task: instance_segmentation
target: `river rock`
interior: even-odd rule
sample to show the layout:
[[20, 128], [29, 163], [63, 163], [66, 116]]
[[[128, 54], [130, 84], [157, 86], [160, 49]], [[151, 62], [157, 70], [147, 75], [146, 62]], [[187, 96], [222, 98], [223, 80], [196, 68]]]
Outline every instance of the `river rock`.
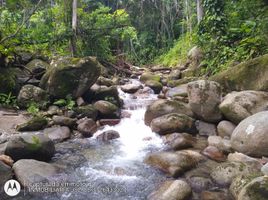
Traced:
[[174, 70], [173, 69], [170, 75], [168, 75], [167, 79], [170, 80], [179, 80], [181, 77], [181, 71], [178, 69]]
[[22, 186], [30, 188], [34, 186], [34, 184], [39, 184], [42, 182], [49, 182], [49, 179], [54, 179], [55, 175], [59, 174], [60, 170], [59, 168], [51, 164], [31, 159], [22, 159], [14, 163], [13, 168], [12, 168], [18, 181], [20, 182]]
[[141, 84], [127, 84], [122, 86], [121, 85], [121, 89], [123, 92], [130, 93], [131, 93], [131, 94], [136, 92], [143, 87], [142, 86]]
[[264, 91], [268, 91], [268, 83], [267, 79], [268, 75], [268, 54], [256, 58], [248, 61], [247, 61], [233, 67], [228, 68], [228, 69], [213, 76], [209, 79], [219, 83], [227, 90], [231, 91], [252, 90]]
[[209, 146], [214, 146], [218, 148], [219, 150], [224, 152], [229, 153], [233, 151], [231, 144], [231, 141], [227, 139], [222, 138], [219, 136], [209, 136], [208, 138], [208, 142]]
[[240, 122], [244, 119], [256, 113], [261, 111], [268, 110], [268, 92], [256, 91], [243, 91], [239, 92], [233, 92], [224, 97], [224, 99], [220, 105], [220, 109], [224, 116], [229, 120], [236, 124]]
[[191, 192], [191, 187], [185, 181], [179, 180], [168, 180], [170, 181], [165, 181], [158, 189], [149, 195], [147, 199], [150, 200], [187, 200], [191, 196], [192, 190]]
[[48, 161], [51, 159], [55, 152], [55, 148], [54, 144], [46, 135], [42, 134], [23, 134], [25, 135], [16, 136], [11, 138], [8, 142], [5, 150], [5, 154], [9, 156], [15, 161], [19, 160], [20, 159], [34, 159], [44, 161]]
[[232, 133], [236, 126], [236, 125], [231, 122], [224, 120], [225, 121], [221, 121], [217, 126], [217, 131], [218, 135], [222, 137], [223, 138], [228, 137], [226, 138], [230, 138]]
[[11, 167], [5, 164], [4, 162], [0, 161], [0, 174], [1, 180], [0, 178], [0, 183], [1, 191], [4, 186], [5, 182], [11, 179], [12, 179], [13, 175]]
[[99, 62], [94, 57], [76, 58], [66, 57], [64, 58], [60, 58], [56, 60], [51, 63], [51, 67], [45, 74], [42, 78], [40, 83], [40, 87], [44, 89], [51, 95], [57, 98], [66, 98], [67, 95], [72, 95], [73, 99], [81, 96], [95, 83], [99, 76], [101, 72], [101, 66]]
[[213, 160], [217, 161], [218, 162], [222, 162], [226, 160], [226, 157], [223, 152], [218, 149], [218, 148], [213, 146], [209, 146], [205, 148], [202, 152], [202, 154]]
[[107, 130], [109, 131], [105, 131], [96, 137], [97, 139], [97, 140], [101, 141], [106, 142], [110, 140], [116, 139], [120, 137], [119, 133], [117, 131], [111, 130]]
[[227, 186], [231, 184], [232, 180], [236, 177], [242, 175], [246, 175], [252, 173], [257, 173], [258, 171], [259, 170], [251, 166], [241, 162], [227, 162], [221, 164], [212, 170], [211, 174], [210, 174], [214, 181], [218, 184], [223, 186]]
[[101, 100], [94, 103], [94, 107], [97, 109], [99, 113], [99, 117], [102, 118], [106, 118], [110, 119], [115, 118], [119, 118], [120, 116], [120, 112], [117, 106], [113, 104], [108, 101]]
[[49, 137], [53, 142], [61, 142], [65, 140], [70, 138], [71, 136], [71, 129], [70, 131], [69, 127], [63, 126], [54, 126], [56, 127], [47, 128], [43, 130], [43, 133]]
[[44, 108], [48, 102], [49, 101], [49, 97], [45, 90], [42, 89], [33, 85], [31, 85], [27, 84], [22, 87], [19, 93], [17, 98], [19, 106], [23, 108], [27, 108], [32, 102], [35, 102], [39, 107]]
[[104, 76], [100, 76], [97, 80], [96, 83], [99, 85], [103, 85], [109, 87], [113, 85], [114, 85], [114, 83], [111, 79], [103, 77]]
[[216, 125], [209, 123], [198, 120], [195, 123], [195, 125], [198, 131], [199, 135], [204, 136], [208, 136], [217, 135]]
[[75, 116], [80, 119], [85, 117], [94, 119], [94, 121], [97, 117], [98, 113], [98, 111], [93, 105], [89, 104], [85, 106], [81, 106], [73, 109], [74, 113], [75, 111]]
[[258, 159], [250, 157], [246, 155], [241, 153], [235, 152], [236, 153], [232, 153], [228, 154], [228, 158], [227, 158], [229, 162], [240, 162], [248, 164], [254, 166], [255, 168], [260, 170], [262, 166], [261, 162]]
[[84, 119], [78, 124], [77, 129], [80, 133], [81, 132], [84, 137], [92, 137], [93, 135], [97, 130], [97, 126], [96, 122], [92, 119]]
[[12, 167], [14, 162], [10, 156], [4, 155], [0, 155], [0, 161], [9, 166]]
[[175, 133], [166, 135], [165, 136], [164, 140], [166, 144], [170, 146], [173, 150], [179, 150], [188, 148], [192, 147], [196, 140], [192, 135], [185, 133]]
[[145, 113], [144, 119], [146, 125], [150, 125], [151, 121], [155, 118], [162, 116], [166, 114], [174, 113], [178, 113], [187, 115], [191, 117], [193, 116], [193, 114], [188, 104], [182, 102], [170, 100], [162, 100], [162, 99], [156, 101], [149, 106], [148, 107]]
[[211, 190], [213, 191], [203, 191], [201, 194], [201, 200], [233, 200], [228, 194], [228, 192], [223, 190], [215, 189], [215, 191]]
[[152, 153], [148, 155], [145, 159], [145, 163], [157, 168], [158, 168], [163, 171], [176, 178], [186, 171], [196, 166], [199, 161], [203, 159], [203, 158], [199, 153], [192, 151], [188, 150], [182, 150], [184, 151], [168, 152], [162, 152]]
[[160, 82], [161, 78], [159, 75], [157, 75], [147, 72], [143, 73], [140, 77], [140, 81], [144, 83], [147, 81], [155, 81]]
[[266, 176], [261, 176], [263, 177], [258, 177], [249, 182], [240, 192], [238, 196], [237, 200], [265, 200], [267, 199], [268, 189], [268, 177]]
[[194, 123], [194, 119], [188, 116], [183, 114], [172, 113], [170, 114], [164, 115], [160, 117], [153, 119], [150, 125], [151, 128], [153, 132], [155, 132], [161, 135], [167, 134], [169, 133], [180, 132], [195, 133], [196, 131]]
[[221, 101], [221, 88], [219, 84], [215, 82], [204, 80], [198, 80], [200, 81], [196, 81], [188, 83], [188, 90], [189, 104], [192, 110], [196, 115], [196, 116], [205, 121], [214, 123], [215, 122], [219, 122], [222, 117], [222, 116], [218, 107]]
[[67, 126], [71, 128], [75, 126], [76, 122], [76, 119], [71, 118], [63, 116], [58, 116], [54, 115], [52, 118], [54, 124], [57, 125], [63, 126]]
[[36, 131], [44, 129], [47, 125], [48, 123], [47, 119], [43, 117], [37, 116], [34, 117], [25, 123], [21, 124], [19, 124], [16, 128], [17, 131]]
[[233, 149], [239, 152], [252, 156], [260, 157], [263, 156], [268, 156], [268, 122], [267, 124], [268, 118], [268, 111], [264, 111], [253, 115], [245, 119], [241, 122], [239, 124], [235, 129], [232, 134], [231, 139], [231, 144]]
[[182, 85], [172, 88], [168, 89], [168, 91], [167, 91], [165, 96], [168, 98], [173, 98], [178, 96], [181, 97], [186, 97], [188, 96], [187, 89], [187, 84], [182, 84]]
[[109, 125], [110, 126], [114, 126], [120, 123], [121, 119], [100, 119], [99, 122], [101, 126]]
[[149, 80], [145, 82], [145, 85], [152, 89], [153, 90], [155, 94], [159, 94], [161, 91], [163, 87], [163, 86], [160, 82], [153, 80]]

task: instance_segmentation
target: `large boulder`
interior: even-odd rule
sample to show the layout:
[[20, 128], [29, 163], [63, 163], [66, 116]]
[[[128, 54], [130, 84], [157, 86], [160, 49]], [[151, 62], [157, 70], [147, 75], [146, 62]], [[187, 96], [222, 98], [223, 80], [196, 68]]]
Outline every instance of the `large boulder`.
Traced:
[[194, 119], [188, 116], [183, 114], [172, 113], [170, 114], [164, 115], [160, 117], [153, 119], [150, 125], [151, 128], [153, 132], [155, 132], [161, 135], [172, 133], [179, 132], [196, 133], [195, 123]]
[[160, 82], [153, 80], [149, 80], [145, 82], [145, 85], [152, 89], [153, 90], [155, 94], [159, 94], [161, 91], [163, 87], [163, 86]]
[[165, 96], [169, 98], [173, 98], [177, 96], [186, 97], [187, 97], [188, 93], [187, 95], [187, 84], [182, 84], [182, 85], [172, 88], [171, 88], [167, 91]]
[[45, 184], [44, 182], [49, 182], [49, 179], [54, 179], [55, 175], [59, 174], [61, 170], [57, 167], [51, 164], [31, 159], [22, 159], [14, 163], [13, 168], [12, 168], [18, 181], [23, 185], [21, 186], [27, 187], [33, 189], [34, 185], [42, 183]]
[[228, 69], [211, 77], [210, 79], [219, 83], [227, 90], [232, 91], [237, 90], [235, 91], [246, 90], [251, 90], [268, 91], [268, 54], [256, 58], [245, 62], [244, 62], [238, 65]]
[[121, 85], [121, 90], [127, 93], [134, 93], [138, 91], [138, 90], [142, 88], [142, 85], [140, 84], [136, 84], [132, 83], [130, 84], [126, 84], [122, 86]]
[[43, 132], [46, 135], [54, 142], [61, 142], [71, 137], [71, 129], [70, 131], [69, 127], [63, 126], [55, 126], [53, 127], [44, 129]]
[[120, 113], [119, 108], [115, 105], [111, 103], [108, 101], [101, 100], [94, 103], [94, 107], [97, 109], [99, 113], [99, 117], [102, 118], [108, 118], [106, 119], [114, 118], [118, 118], [120, 117]]
[[245, 119], [241, 122], [239, 124], [235, 129], [232, 134], [231, 139], [231, 144], [233, 149], [239, 152], [252, 156], [260, 157], [264, 156], [268, 156], [268, 122], [267, 124], [268, 118], [268, 111], [264, 111], [253, 115]]
[[188, 90], [189, 104], [192, 110], [197, 117], [205, 121], [210, 122], [218, 122], [222, 117], [222, 116], [218, 107], [221, 101], [221, 88], [219, 84], [215, 82], [204, 80], [198, 80], [200, 81], [196, 81], [188, 83]]
[[166, 114], [173, 113], [178, 113], [187, 115], [191, 117], [193, 114], [188, 104], [182, 102], [170, 100], [157, 100], [149, 106], [148, 107], [145, 113], [144, 119], [146, 125], [150, 125], [151, 121], [155, 118], [162, 116]]
[[5, 154], [9, 156], [15, 161], [19, 160], [20, 159], [34, 159], [44, 161], [48, 161], [51, 159], [55, 152], [55, 148], [54, 144], [46, 135], [42, 134], [36, 134], [38, 135], [30, 134], [25, 134], [20, 136], [12, 137], [8, 142], [5, 150]]
[[256, 91], [252, 91], [248, 90], [250, 91], [233, 92], [224, 97], [224, 99], [220, 105], [220, 109], [224, 116], [229, 120], [236, 124], [237, 124], [244, 119], [256, 113], [261, 111], [268, 110], [268, 92]]
[[35, 78], [39, 79], [43, 76], [47, 69], [48, 70], [50, 66], [50, 65], [44, 61], [39, 59], [35, 59], [33, 60], [28, 63], [27, 62], [26, 68], [29, 69], [34, 76]]
[[27, 84], [29, 85], [24, 85], [21, 89], [17, 98], [18, 103], [20, 107], [26, 108], [28, 107], [30, 103], [34, 102], [40, 107], [45, 107], [49, 100], [49, 97], [45, 90], [42, 89], [33, 85], [31, 85]]
[[96, 58], [90, 57], [86, 57], [84, 58], [61, 58], [53, 62], [51, 67], [44, 75], [41, 80], [40, 86], [44, 89], [51, 95], [58, 98], [65, 98], [68, 94], [72, 95], [72, 97], [76, 98], [82, 95], [95, 83], [99, 76], [101, 71], [101, 65], [97, 62]]
[[165, 182], [158, 188], [158, 189], [149, 195], [147, 199], [150, 200], [186, 200], [190, 197], [192, 192], [191, 188], [187, 182], [180, 180], [170, 180]]

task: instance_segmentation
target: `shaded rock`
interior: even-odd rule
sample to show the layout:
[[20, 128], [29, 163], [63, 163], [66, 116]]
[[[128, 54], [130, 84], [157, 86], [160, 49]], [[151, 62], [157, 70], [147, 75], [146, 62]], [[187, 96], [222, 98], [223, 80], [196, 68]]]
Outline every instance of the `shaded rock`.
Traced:
[[163, 87], [163, 86], [160, 82], [153, 80], [149, 80], [145, 82], [145, 85], [149, 87], [153, 90], [155, 94], [159, 94], [161, 91]]
[[11, 157], [10, 157], [6, 155], [0, 155], [0, 161], [9, 166], [12, 167], [12, 166], [14, 162]]
[[48, 123], [47, 119], [46, 119], [42, 117], [37, 116], [35, 117], [34, 117], [27, 122], [22, 124], [19, 124], [16, 128], [17, 131], [36, 131], [44, 129], [47, 125]]
[[36, 183], [40, 184], [42, 182], [47, 182], [60, 172], [59, 168], [51, 164], [35, 160], [29, 159], [22, 159], [14, 163], [13, 168], [12, 168], [18, 181], [20, 182], [22, 186], [30, 188]]
[[103, 85], [109, 87], [115, 84], [114, 83], [111, 79], [106, 78], [102, 76], [101, 76], [97, 79], [96, 83], [99, 85]]
[[76, 123], [76, 119], [73, 119], [68, 117], [62, 116], [58, 116], [54, 115], [52, 118], [53, 121], [55, 125], [67, 126], [71, 128], [75, 126]]
[[202, 50], [199, 47], [195, 46], [191, 49], [190, 50], [187, 55], [188, 60], [187, 60], [190, 66], [189, 67], [189, 68], [194, 69], [198, 68], [202, 60], [203, 56]]
[[149, 200], [187, 200], [191, 196], [192, 190], [191, 192], [191, 187], [185, 181], [179, 180], [168, 180], [170, 181], [165, 181], [157, 190], [150, 194], [147, 198]]
[[20, 91], [17, 98], [19, 106], [23, 107], [21, 108], [26, 108], [28, 107], [30, 103], [35, 102], [39, 107], [44, 108], [48, 102], [49, 101], [49, 97], [45, 90], [42, 89], [33, 85], [29, 85], [29, 84], [23, 86]]
[[167, 86], [172, 87], [180, 86], [180, 85], [189, 83], [190, 82], [199, 80], [199, 78], [197, 77], [187, 77], [177, 80], [168, 80], [167, 85]]
[[243, 120], [235, 129], [232, 134], [231, 139], [231, 144], [233, 149], [239, 152], [252, 156], [260, 157], [263, 156], [268, 156], [268, 122], [267, 124], [268, 118], [268, 111], [264, 111], [253, 115]]
[[255, 168], [240, 162], [227, 162], [221, 164], [212, 170], [211, 175], [211, 176], [216, 183], [220, 185], [227, 186], [231, 184], [232, 180], [236, 177], [241, 175], [245, 175], [258, 172], [258, 169], [255, 169]]
[[224, 155], [222, 151], [221, 151], [216, 147], [213, 146], [209, 146], [203, 150], [202, 153], [204, 155], [213, 160], [220, 162], [222, 162], [226, 160], [226, 156]]
[[78, 106], [85, 106], [86, 104], [86, 103], [82, 97], [78, 97], [76, 100], [77, 107]]
[[77, 129], [80, 133], [81, 132], [84, 137], [92, 137], [93, 135], [97, 130], [97, 126], [96, 122], [92, 119], [85, 119], [80, 123], [78, 124]]
[[0, 161], [0, 178], [1, 176], [0, 183], [0, 187], [3, 188], [5, 183], [9, 180], [12, 179], [13, 175], [11, 167], [4, 163], [5, 162]]
[[48, 68], [49, 70], [50, 65], [42, 60], [38, 59], [33, 59], [35, 60], [30, 61], [25, 67], [30, 70], [32, 74], [33, 74], [35, 78], [40, 80], [45, 73]]
[[215, 191], [203, 191], [201, 194], [201, 200], [232, 200], [232, 198], [230, 197], [226, 191], [221, 190], [217, 190]]
[[255, 166], [253, 167], [260, 170], [262, 166], [261, 162], [258, 159], [250, 157], [246, 155], [241, 153], [235, 152], [236, 153], [232, 153], [228, 154], [228, 161], [233, 162], [240, 162], [248, 164], [252, 166]]
[[211, 77], [210, 79], [219, 83], [227, 90], [229, 91], [252, 90], [264, 91], [268, 91], [268, 83], [267, 79], [268, 75], [268, 54], [256, 58], [248, 61], [247, 61], [233, 67], [227, 69], [227, 70], [217, 74]]
[[186, 171], [191, 169], [196, 166], [199, 161], [203, 159], [203, 157], [198, 153], [193, 151], [189, 151], [183, 150], [184, 151], [168, 152], [162, 152], [152, 153], [148, 155], [145, 159], [145, 163], [157, 168], [165, 172], [174, 177], [178, 177], [179, 176]]
[[240, 122], [244, 119], [256, 113], [261, 111], [268, 110], [268, 94], [267, 92], [255, 91], [242, 91], [240, 92], [233, 92], [225, 96], [224, 99], [220, 105], [220, 109], [224, 116], [229, 120], [236, 124]]
[[174, 133], [172, 134], [166, 135], [164, 139], [164, 142], [168, 145], [174, 150], [179, 150], [188, 148], [193, 147], [193, 145], [195, 142], [195, 138], [192, 137], [192, 135], [185, 133]]
[[117, 106], [113, 104], [108, 101], [101, 100], [94, 103], [94, 107], [98, 110], [99, 114], [99, 117], [102, 118], [106, 118], [110, 119], [114, 118], [118, 118], [120, 117], [120, 113], [118, 108]]
[[195, 125], [198, 131], [199, 135], [204, 136], [208, 136], [217, 135], [216, 125], [209, 123], [204, 122], [199, 120], [198, 119], [195, 123]]
[[174, 70], [173, 69], [171, 73], [168, 77], [168, 80], [177, 80], [181, 78], [181, 71], [178, 69]]
[[140, 84], [127, 84], [122, 86], [121, 85], [121, 89], [123, 92], [130, 93], [134, 93], [138, 91], [138, 90], [142, 88], [142, 85]]
[[119, 138], [120, 136], [118, 132], [113, 130], [109, 130], [107, 131], [106, 131], [97, 136], [96, 139], [100, 141], [107, 142], [107, 141]]
[[218, 148], [219, 150], [224, 152], [229, 153], [233, 151], [231, 144], [231, 141], [227, 139], [224, 139], [219, 136], [209, 136], [208, 138], [208, 142], [209, 146], [214, 146]]
[[90, 103], [89, 105], [83, 106], [78, 107], [73, 109], [73, 110], [75, 113], [76, 117], [80, 119], [85, 117], [94, 119], [94, 121], [97, 117], [98, 113], [97, 109], [92, 105]]
[[187, 89], [187, 84], [184, 84], [173, 88], [171, 88], [167, 91], [165, 96], [169, 98], [173, 98], [177, 96], [186, 97], [188, 96]]
[[38, 135], [30, 134], [24, 134], [26, 135], [15, 136], [17, 137], [12, 137], [8, 142], [5, 150], [5, 154], [9, 156], [15, 161], [19, 160], [20, 159], [34, 159], [44, 161], [48, 161], [51, 159], [55, 152], [55, 147], [52, 141], [46, 135], [42, 134], [36, 134]]
[[96, 59], [92, 57], [78, 58], [64, 57], [66, 58], [60, 58], [52, 62], [51, 67], [45, 74], [42, 78], [40, 83], [40, 87], [44, 89], [51, 95], [57, 98], [64, 98], [68, 95], [72, 95], [73, 99], [81, 96], [95, 83], [101, 72], [101, 66]]
[[227, 121], [223, 120], [225, 121], [221, 121], [217, 126], [217, 131], [218, 135], [222, 137], [222, 138], [226, 137], [230, 138], [232, 133], [236, 126], [236, 125], [231, 122]]
[[55, 127], [47, 128], [43, 130], [43, 133], [47, 135], [53, 142], [61, 142], [71, 137], [71, 131], [68, 127], [64, 126], [57, 126]]
[[155, 132], [161, 135], [168, 134], [168, 133], [181, 132], [195, 133], [196, 131], [194, 123], [194, 119], [183, 114], [172, 113], [170, 114], [164, 115], [160, 117], [153, 119], [150, 125], [151, 128], [153, 132]]
[[215, 82], [203, 80], [199, 80], [194, 82], [188, 83], [188, 90], [189, 104], [191, 108], [191, 109], [196, 115], [196, 116], [205, 121], [210, 122], [219, 122], [222, 117], [222, 116], [218, 107], [221, 101], [221, 88], [219, 84]]
[[187, 115], [191, 117], [193, 114], [188, 104], [181, 102], [170, 100], [162, 100], [162, 99], [156, 101], [149, 106], [148, 107], [145, 113], [144, 119], [146, 125], [150, 125], [151, 121], [155, 118], [168, 114], [173, 113], [178, 113]]
[[120, 123], [121, 120], [119, 119], [100, 119], [99, 122], [101, 126], [109, 125], [110, 126], [114, 126]]

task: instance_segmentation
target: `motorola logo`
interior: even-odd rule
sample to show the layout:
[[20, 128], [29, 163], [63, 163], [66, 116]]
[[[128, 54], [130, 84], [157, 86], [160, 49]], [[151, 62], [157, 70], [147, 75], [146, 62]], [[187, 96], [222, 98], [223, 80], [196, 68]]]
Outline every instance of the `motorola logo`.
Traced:
[[21, 189], [20, 183], [17, 181], [12, 179], [12, 180], [7, 181], [4, 186], [4, 190], [6, 194], [10, 196], [14, 196], [18, 195]]

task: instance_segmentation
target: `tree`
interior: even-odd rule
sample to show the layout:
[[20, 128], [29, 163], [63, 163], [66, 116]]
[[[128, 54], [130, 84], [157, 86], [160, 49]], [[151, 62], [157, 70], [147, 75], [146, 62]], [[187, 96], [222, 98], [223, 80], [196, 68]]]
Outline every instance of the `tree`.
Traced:
[[203, 17], [204, 12], [203, 14], [203, 9], [202, 0], [196, 0], [197, 14], [197, 20], [199, 25], [201, 21]]
[[73, 0], [72, 7], [72, 34], [70, 44], [71, 42], [71, 52], [72, 56], [76, 55], [77, 51], [76, 43], [77, 37], [77, 0]]

